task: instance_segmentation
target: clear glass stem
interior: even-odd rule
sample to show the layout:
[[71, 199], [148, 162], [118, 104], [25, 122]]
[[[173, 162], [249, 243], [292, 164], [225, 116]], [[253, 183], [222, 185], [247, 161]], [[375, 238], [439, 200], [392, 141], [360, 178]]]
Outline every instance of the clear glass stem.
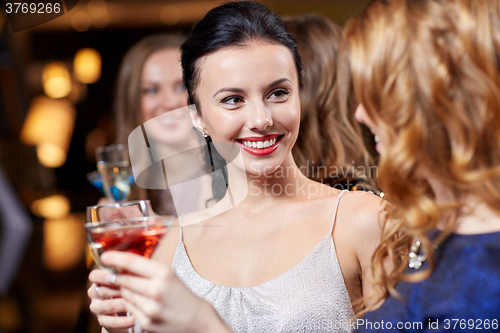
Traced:
[[[127, 331], [127, 333], [142, 333], [142, 330], [139, 323], [135, 320], [134, 322], [134, 326], [129, 328]], [[127, 316], [131, 316], [130, 312], [127, 311]]]
[[140, 325], [137, 320], [136, 320], [134, 324], [134, 329], [133, 327], [134, 333], [141, 333], [143, 332]]

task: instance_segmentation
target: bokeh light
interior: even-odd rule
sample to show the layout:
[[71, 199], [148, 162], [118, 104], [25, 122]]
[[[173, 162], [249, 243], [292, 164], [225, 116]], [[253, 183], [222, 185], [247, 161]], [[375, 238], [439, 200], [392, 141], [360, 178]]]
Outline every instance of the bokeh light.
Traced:
[[92, 22], [92, 17], [91, 19], [90, 15], [83, 11], [81, 11], [74, 14], [71, 19], [71, 24], [74, 29], [79, 32], [87, 31], [90, 27]]
[[101, 57], [98, 51], [94, 49], [90, 48], [84, 48], [77, 52], [74, 58], [74, 64], [73, 66], [75, 77], [77, 80], [83, 83], [95, 83], [100, 78], [101, 72]]
[[71, 84], [71, 78], [68, 70], [64, 64], [60, 62], [54, 62], [49, 64], [44, 67], [42, 75], [43, 89], [46, 95], [52, 98], [61, 98], [66, 96], [70, 93], [72, 85]]
[[21, 141], [29, 145], [36, 145], [38, 159], [44, 166], [52, 168], [62, 166], [66, 160], [66, 156], [73, 131], [76, 112], [72, 104], [65, 100], [53, 100], [42, 96], [34, 99], [29, 110], [21, 131]]
[[86, 244], [85, 232], [83, 227], [84, 219], [83, 214], [71, 214], [66, 217], [61, 219], [46, 219], [44, 223], [43, 260], [45, 265], [49, 270], [56, 271], [66, 270], [75, 267], [83, 257], [84, 253], [84, 248]]
[[58, 219], [66, 217], [70, 211], [70, 202], [65, 196], [57, 194], [58, 195], [53, 195], [34, 201], [31, 206], [31, 211], [36, 215], [44, 218], [51, 219]]
[[178, 23], [181, 17], [181, 13], [178, 7], [173, 5], [168, 5], [164, 7], [163, 7], [160, 13], [160, 17], [163, 23], [167, 25], [173, 25]]

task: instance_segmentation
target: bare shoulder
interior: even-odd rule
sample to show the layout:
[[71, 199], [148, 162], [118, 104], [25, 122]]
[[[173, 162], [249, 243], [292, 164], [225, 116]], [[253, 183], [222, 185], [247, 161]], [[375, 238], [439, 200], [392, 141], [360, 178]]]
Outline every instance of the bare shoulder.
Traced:
[[339, 214], [345, 219], [349, 220], [350, 229], [351, 228], [357, 231], [361, 230], [372, 231], [383, 228], [382, 227], [384, 215], [385, 200], [375, 195], [368, 192], [358, 191], [351, 191], [344, 194], [340, 202], [339, 209]]
[[154, 253], [152, 259], [166, 264], [169, 268], [171, 266], [180, 238], [179, 218], [175, 219], [175, 220], [167, 233], [163, 238]]
[[366, 262], [372, 255], [380, 240], [385, 217], [384, 212], [385, 200], [377, 196], [367, 192], [357, 191], [352, 191], [344, 194], [340, 201], [337, 218], [336, 228], [340, 229], [342, 235], [348, 239], [353, 251], [360, 262]]

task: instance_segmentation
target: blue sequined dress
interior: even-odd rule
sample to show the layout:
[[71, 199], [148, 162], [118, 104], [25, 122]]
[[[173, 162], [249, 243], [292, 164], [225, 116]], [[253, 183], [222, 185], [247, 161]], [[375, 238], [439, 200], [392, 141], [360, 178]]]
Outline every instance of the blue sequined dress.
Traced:
[[[500, 332], [500, 232], [486, 234], [468, 235], [451, 234], [436, 250], [436, 266], [434, 271], [428, 279], [418, 283], [401, 282], [396, 288], [407, 302], [402, 302], [391, 296], [384, 303], [381, 307], [373, 312], [367, 313], [359, 322], [356, 332]], [[427, 268], [423, 266], [420, 270]]]

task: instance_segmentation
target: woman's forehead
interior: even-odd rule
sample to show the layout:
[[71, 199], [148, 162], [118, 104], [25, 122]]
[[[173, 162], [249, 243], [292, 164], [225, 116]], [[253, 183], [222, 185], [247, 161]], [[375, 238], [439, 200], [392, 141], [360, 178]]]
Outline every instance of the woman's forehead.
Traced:
[[219, 50], [208, 55], [202, 59], [198, 65], [200, 83], [214, 84], [215, 82], [230, 84], [248, 84], [253, 82], [272, 81], [285, 77], [294, 83], [298, 81], [298, 77], [294, 59], [290, 50], [286, 47], [280, 44], [265, 43], [255, 41], [243, 46], [227, 47]]

